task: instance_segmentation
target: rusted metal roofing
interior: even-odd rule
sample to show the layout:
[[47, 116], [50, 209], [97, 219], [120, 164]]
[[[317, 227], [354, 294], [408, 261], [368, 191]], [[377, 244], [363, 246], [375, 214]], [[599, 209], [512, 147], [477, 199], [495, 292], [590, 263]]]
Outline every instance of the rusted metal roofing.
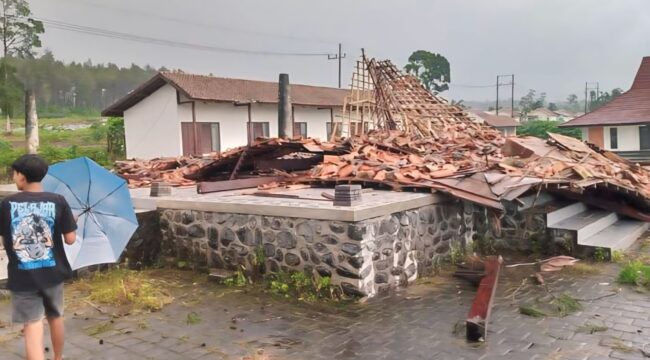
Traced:
[[[213, 102], [232, 102], [245, 103], [252, 102], [273, 104], [278, 102], [278, 86], [277, 82], [272, 82], [225, 78], [181, 73], [177, 72], [160, 72], [151, 79], [110, 106], [102, 112], [102, 116], [123, 116], [124, 111], [133, 106], [166, 84], [172, 85], [182, 94], [191, 100]], [[291, 84], [291, 102], [296, 105], [330, 107], [342, 107], [348, 91], [341, 89], [315, 86]]]
[[630, 90], [617, 97], [608, 103], [594, 111], [581, 116], [560, 125], [562, 127], [574, 127], [604, 125], [606, 126], [621, 125], [643, 124], [650, 123], [650, 57], [644, 57], [638, 71]]

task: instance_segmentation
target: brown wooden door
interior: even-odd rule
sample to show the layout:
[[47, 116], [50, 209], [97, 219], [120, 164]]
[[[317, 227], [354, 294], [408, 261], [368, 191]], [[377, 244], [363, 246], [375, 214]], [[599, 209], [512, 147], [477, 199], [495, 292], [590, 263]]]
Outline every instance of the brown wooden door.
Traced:
[[181, 122], [182, 143], [183, 155], [186, 156], [191, 155], [196, 153], [194, 146], [194, 124], [190, 122]]
[[211, 126], [211, 123], [197, 123], [198, 149], [198, 155], [204, 154], [212, 152]]

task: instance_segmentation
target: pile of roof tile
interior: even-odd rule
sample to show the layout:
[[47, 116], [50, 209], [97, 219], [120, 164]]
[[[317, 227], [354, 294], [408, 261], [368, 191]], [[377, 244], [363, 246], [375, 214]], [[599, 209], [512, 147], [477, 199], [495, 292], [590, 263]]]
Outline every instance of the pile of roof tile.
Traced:
[[[152, 182], [164, 182], [174, 186], [186, 186], [195, 185], [194, 181], [185, 177], [197, 171], [205, 165], [206, 161], [210, 161], [203, 158], [189, 157], [180, 157], [176, 158], [161, 158], [144, 161], [145, 160], [137, 160], [117, 161], [115, 164], [115, 169], [119, 176], [127, 180], [130, 188], [134, 188], [150, 186]], [[218, 154], [213, 154], [214, 158], [218, 158]]]
[[164, 182], [174, 186], [189, 186], [194, 185], [199, 181], [218, 179], [221, 173], [231, 174], [241, 170], [253, 170], [255, 161], [266, 158], [271, 159], [307, 159], [324, 152], [341, 152], [340, 144], [322, 143], [315, 139], [291, 139], [287, 140], [275, 138], [269, 139], [257, 139], [253, 145], [231, 149], [225, 152], [205, 154], [201, 157], [193, 156], [172, 157], [147, 160], [136, 159], [116, 162], [115, 167], [117, 174], [127, 180], [130, 188], [145, 187], [150, 186], [152, 182]]
[[507, 142], [503, 149], [503, 154], [509, 157], [498, 166], [506, 173], [511, 176], [529, 176], [543, 179], [545, 183], [553, 184], [561, 192], [579, 194], [583, 199], [594, 191], [599, 191], [601, 198], [607, 193], [613, 193], [619, 196], [635, 198], [638, 204], [645, 204], [645, 208], [650, 208], [650, 171], [639, 165], [622, 158], [611, 152], [602, 150], [597, 147], [573, 138], [557, 134], [549, 134], [549, 139], [545, 140], [533, 137], [524, 137], [508, 138]]
[[325, 156], [323, 163], [315, 167], [311, 174], [311, 179], [326, 180], [341, 180], [378, 181], [398, 188], [400, 184], [414, 185], [421, 181], [474, 173], [489, 168], [502, 160], [499, 148], [502, 139], [489, 132], [485, 133], [479, 128], [456, 132], [463, 124], [456, 127], [451, 127], [444, 138], [436, 140], [429, 138], [418, 138], [400, 131], [375, 131], [365, 135], [353, 137], [347, 140], [348, 153], [341, 156]]

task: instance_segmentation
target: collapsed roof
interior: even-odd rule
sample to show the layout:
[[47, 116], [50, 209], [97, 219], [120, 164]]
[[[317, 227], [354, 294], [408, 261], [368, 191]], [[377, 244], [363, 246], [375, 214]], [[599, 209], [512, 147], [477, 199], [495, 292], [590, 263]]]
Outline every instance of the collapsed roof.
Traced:
[[[363, 94], [366, 121], [373, 121], [373, 131], [327, 142], [311, 139], [260, 139], [253, 145], [199, 158], [161, 159], [149, 162], [120, 162], [116, 168], [134, 186], [148, 185], [151, 181], [163, 180], [176, 185], [186, 185], [208, 180], [231, 179], [237, 176], [273, 172], [282, 174], [288, 182], [327, 184], [355, 183], [398, 190], [419, 191], [439, 191], [494, 209], [503, 210], [502, 201], [512, 201], [534, 188], [557, 193], [583, 201], [588, 204], [613, 209], [622, 214], [650, 222], [650, 172], [612, 153], [569, 137], [553, 134], [547, 140], [531, 137], [505, 137], [495, 128], [473, 122], [465, 111], [430, 93], [412, 76], [403, 74], [389, 61], [364, 60], [363, 65], [372, 81], [364, 82], [356, 94]], [[344, 106], [348, 112], [356, 111], [355, 106]], [[361, 103], [347, 99], [345, 103]], [[349, 114], [348, 121], [357, 121]]]

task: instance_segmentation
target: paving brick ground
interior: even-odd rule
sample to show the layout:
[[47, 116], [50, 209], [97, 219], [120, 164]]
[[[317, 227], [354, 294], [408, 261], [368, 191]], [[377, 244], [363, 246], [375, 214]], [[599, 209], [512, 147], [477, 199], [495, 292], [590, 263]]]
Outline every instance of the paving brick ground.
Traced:
[[[583, 310], [562, 318], [552, 317], [534, 318], [518, 314], [518, 304], [545, 302], [551, 300], [544, 287], [527, 285], [512, 294], [527, 274], [523, 269], [507, 269], [501, 279], [489, 329], [488, 341], [478, 346], [467, 344], [461, 335], [454, 335], [455, 324], [464, 319], [475, 291], [462, 281], [446, 277], [430, 283], [417, 284], [388, 297], [370, 300], [366, 303], [340, 306], [306, 304], [253, 291], [224, 288], [208, 289], [189, 296], [182, 296], [158, 313], [129, 315], [111, 320], [90, 307], [80, 308], [67, 316], [67, 359], [243, 359], [380, 359], [590, 359], [643, 359], [642, 350], [650, 352], [650, 295], [614, 283], [617, 265], [602, 265], [602, 274], [585, 276], [573, 275], [563, 272], [547, 276], [548, 289], [555, 294], [565, 292], [583, 300]], [[22, 358], [22, 342], [18, 328], [9, 326], [0, 329], [0, 358], [10, 360]], [[0, 321], [8, 322], [9, 303], [0, 302]], [[590, 334], [585, 324], [606, 326], [608, 330]], [[188, 324], [188, 315], [195, 312], [198, 323]]]

